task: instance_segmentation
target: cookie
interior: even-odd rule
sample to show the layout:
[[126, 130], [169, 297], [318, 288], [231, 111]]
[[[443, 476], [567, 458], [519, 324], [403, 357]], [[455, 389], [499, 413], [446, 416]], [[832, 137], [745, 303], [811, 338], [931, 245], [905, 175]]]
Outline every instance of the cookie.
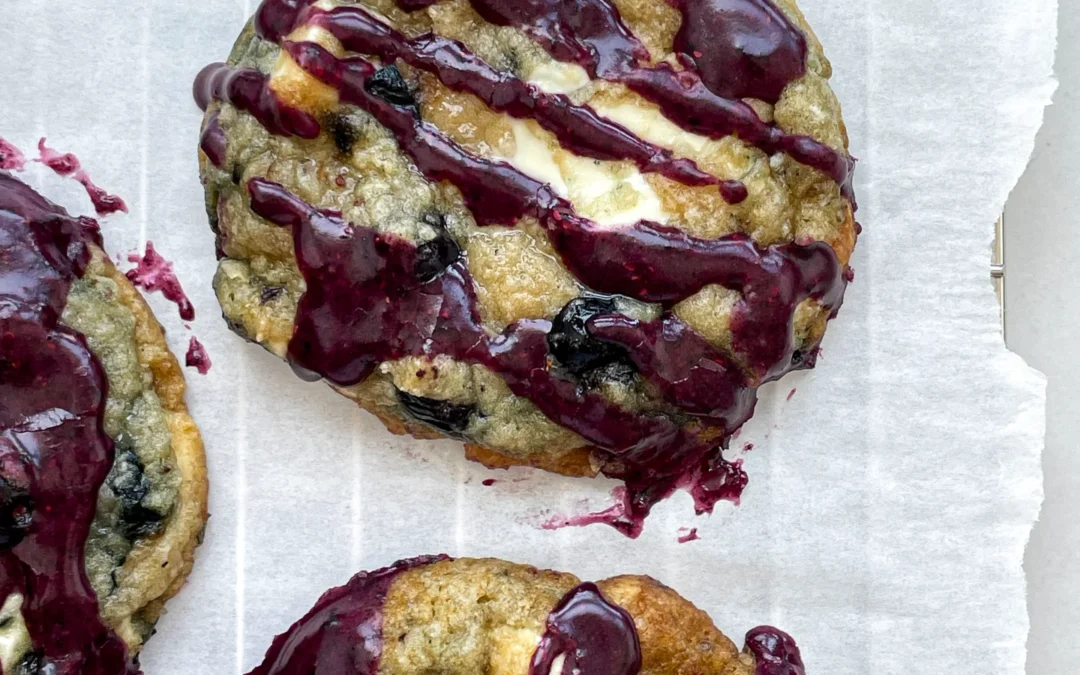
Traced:
[[491, 466], [528, 465], [573, 476], [603, 474], [624, 480], [630, 488], [624, 529], [633, 534], [653, 503], [681, 485], [692, 493], [700, 511], [739, 493], [747, 477], [720, 454], [729, 437], [752, 415], [759, 385], [814, 363], [827, 322], [841, 306], [856, 236], [850, 157], [839, 103], [829, 87], [830, 64], [793, 0], [546, 0], [530, 2], [475, 0], [266, 0], [238, 40], [227, 63], [208, 66], [196, 79], [194, 97], [206, 111], [198, 155], [220, 261], [214, 284], [225, 318], [236, 332], [287, 359], [303, 378], [323, 380], [379, 417], [393, 432], [464, 440], [470, 457]]
[[798, 647], [788, 634], [766, 625], [749, 631], [742, 651], [714, 625], [708, 615], [656, 580], [642, 576], [622, 576], [586, 584], [572, 575], [493, 559], [451, 559], [439, 555], [402, 561], [382, 570], [358, 574], [344, 586], [326, 592], [307, 615], [275, 639], [264, 660], [250, 675], [300, 675], [317, 671], [366, 675], [417, 675], [437, 672], [443, 675], [677, 675], [697, 673], [732, 675], [805, 675]]
[[0, 171], [0, 402], [0, 638], [2, 672], [17, 675], [44, 673], [114, 674], [138, 672], [137, 655], [170, 597], [180, 589], [188, 574], [207, 519], [207, 478], [202, 440], [184, 402], [184, 377], [148, 305], [104, 253], [96, 221], [73, 217], [9, 174]]

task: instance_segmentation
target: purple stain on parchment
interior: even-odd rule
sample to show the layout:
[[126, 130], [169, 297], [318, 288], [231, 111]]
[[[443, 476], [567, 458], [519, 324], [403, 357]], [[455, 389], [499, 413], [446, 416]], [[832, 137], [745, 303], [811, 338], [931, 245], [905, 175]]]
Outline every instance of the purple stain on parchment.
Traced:
[[39, 157], [35, 160], [44, 164], [60, 176], [69, 177], [82, 184], [93, 204], [97, 214], [103, 216], [120, 211], [127, 213], [128, 208], [125, 202], [119, 197], [108, 192], [94, 184], [76, 156], [71, 153], [62, 153], [46, 146], [46, 138], [42, 137], [38, 143]]
[[195, 309], [183, 290], [170, 262], [157, 253], [152, 242], [147, 240], [144, 256], [134, 252], [128, 255], [128, 262], [137, 263], [137, 267], [126, 273], [127, 278], [134, 284], [150, 292], [159, 291], [169, 300], [175, 303], [178, 307], [181, 319], [188, 321], [195, 319]]
[[21, 171], [25, 168], [26, 159], [23, 153], [14, 145], [0, 137], [0, 170]]

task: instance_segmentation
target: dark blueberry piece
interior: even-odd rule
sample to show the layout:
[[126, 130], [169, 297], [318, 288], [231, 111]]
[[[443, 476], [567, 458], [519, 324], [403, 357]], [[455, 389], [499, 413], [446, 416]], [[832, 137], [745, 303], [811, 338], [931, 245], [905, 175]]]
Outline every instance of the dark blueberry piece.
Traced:
[[161, 531], [164, 525], [164, 516], [156, 511], [146, 508], [138, 503], [129, 508], [125, 507], [122, 513], [122, 524], [125, 537], [130, 540], [156, 534]]
[[33, 515], [33, 502], [27, 490], [23, 487], [0, 477], [0, 550], [6, 550], [20, 544], [31, 524]]
[[417, 254], [414, 274], [419, 281], [426, 283], [439, 277], [446, 269], [460, 258], [461, 250], [458, 244], [450, 235], [446, 228], [446, 223], [444, 215], [436, 211], [428, 211], [421, 216], [421, 221], [435, 229], [437, 233], [435, 238], [421, 244], [417, 247]]
[[365, 86], [368, 92], [385, 100], [396, 106], [417, 109], [417, 103], [407, 83], [396, 66], [391, 65], [380, 69], [366, 81]]
[[125, 506], [140, 502], [150, 489], [149, 481], [145, 475], [143, 466], [135, 453], [130, 449], [123, 448], [131, 445], [125, 434], [121, 434], [116, 441], [118, 452], [109, 485], [112, 490]]
[[285, 289], [279, 286], [264, 286], [260, 293], [260, 304], [264, 305], [282, 294]]
[[[118, 454], [110, 480], [109, 485], [121, 503], [121, 520], [125, 535], [129, 539], [156, 533], [162, 528], [163, 515], [145, 507], [141, 503], [149, 491], [151, 486], [143, 466], [133, 451], [125, 450]], [[125, 444], [123, 435], [117, 439], [118, 447]]]
[[460, 258], [461, 252], [459, 245], [446, 231], [441, 231], [435, 238], [419, 245], [416, 252], [416, 262], [414, 270], [415, 275], [418, 280], [425, 283], [433, 280], [440, 276], [446, 269]]
[[343, 115], [331, 115], [327, 121], [327, 125], [337, 148], [343, 153], [349, 154], [359, 138], [359, 134], [357, 129], [347, 117]]
[[613, 299], [600, 297], [582, 297], [573, 300], [566, 305], [552, 323], [552, 328], [548, 336], [548, 343], [551, 354], [571, 373], [579, 376], [589, 371], [596, 370], [610, 364], [619, 363], [631, 369], [634, 367], [624, 349], [616, 345], [597, 340], [589, 335], [586, 326], [587, 321], [595, 315], [618, 313]]
[[817, 347], [809, 350], [797, 349], [792, 353], [791, 366], [791, 370], [805, 370], [814, 368], [820, 351]]
[[446, 434], [457, 437], [463, 435], [469, 424], [471, 417], [475, 410], [473, 406], [457, 404], [445, 401], [411, 395], [399, 389], [398, 397], [402, 405], [413, 417]]
[[34, 652], [30, 652], [25, 655], [19, 663], [14, 675], [39, 675], [42, 667], [42, 659], [41, 654]]
[[232, 168], [231, 174], [231, 178], [232, 182], [236, 185], [240, 185], [242, 178], [242, 167], [238, 164], [234, 164]]

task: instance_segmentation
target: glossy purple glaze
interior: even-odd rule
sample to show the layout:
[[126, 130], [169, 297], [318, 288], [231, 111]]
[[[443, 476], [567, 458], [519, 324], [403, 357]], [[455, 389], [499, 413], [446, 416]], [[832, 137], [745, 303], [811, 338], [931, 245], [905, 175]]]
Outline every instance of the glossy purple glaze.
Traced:
[[[564, 596], [548, 617], [546, 630], [535, 652], [530, 666], [529, 675], [638, 675], [642, 661], [637, 632], [633, 619], [625, 610], [607, 601], [594, 583], [582, 583]], [[553, 665], [561, 655], [564, 659], [562, 667], [556, 674], [552, 672]]]
[[694, 64], [707, 87], [717, 95], [732, 99], [755, 98], [776, 104], [786, 86], [804, 74], [807, 51], [806, 38], [770, 0], [668, 0], [683, 11], [683, 23], [675, 39], [674, 49]]
[[805, 675], [805, 669], [798, 646], [789, 634], [770, 626], [760, 626], [749, 631], [746, 636], [746, 649], [754, 655], [756, 662], [756, 675]]
[[195, 318], [195, 309], [183, 289], [173, 269], [172, 263], [160, 255], [156, 250], [152, 241], [147, 241], [144, 255], [140, 256], [136, 253], [128, 254], [128, 261], [138, 264], [135, 268], [125, 273], [128, 280], [149, 292], [159, 291], [169, 300], [177, 305], [181, 320], [190, 321]]
[[643, 375], [658, 385], [666, 401], [692, 415], [705, 418], [715, 425], [730, 430], [740, 427], [754, 409], [755, 391], [746, 386], [745, 376], [731, 360], [673, 314], [666, 314], [657, 321], [643, 322], [620, 315], [597, 315], [587, 322], [588, 333], [598, 339], [622, 345]]
[[357, 574], [345, 585], [326, 592], [309, 612], [286, 632], [276, 637], [262, 664], [248, 675], [377, 675], [383, 648], [382, 615], [385, 599], [394, 580], [405, 571], [450, 558], [443, 556], [426, 556], [398, 562], [389, 567], [371, 572]]
[[[605, 473], [626, 480], [633, 493], [624, 519], [615, 525], [635, 537], [652, 505], [692, 474], [692, 486], [729, 484], [742, 473], [724, 462], [717, 447], [702, 441], [667, 418], [633, 414], [595, 394], [582, 391], [578, 382], [551, 369], [547, 337], [549, 321], [519, 321], [491, 339], [481, 327], [472, 281], [462, 260], [454, 263], [440, 277], [422, 284], [415, 278], [416, 247], [405, 240], [345, 221], [337, 213], [317, 210], [274, 183], [257, 178], [248, 183], [252, 211], [272, 222], [292, 228], [296, 256], [308, 289], [299, 302], [294, 335], [289, 346], [289, 360], [305, 371], [317, 373], [344, 387], [365, 379], [380, 362], [410, 356], [445, 354], [462, 361], [482, 364], [501, 375], [514, 393], [535, 403], [545, 414], [611, 455]], [[749, 409], [728, 412], [712, 411], [718, 419], [736, 419], [749, 415], [753, 394], [732, 398]], [[670, 372], [659, 368], [643, 372], [663, 390], [683, 390], [665, 379]], [[708, 500], [720, 491], [711, 489], [699, 492], [702, 509], [712, 508]], [[680, 328], [674, 315], [665, 318], [667, 325]]]
[[200, 136], [200, 147], [213, 165], [219, 168], [223, 168], [227, 154], [227, 138], [219, 121], [220, 111], [215, 111], [208, 119]]
[[[600, 117], [590, 107], [575, 105], [567, 96], [546, 94], [534, 86], [490, 66], [459, 42], [431, 34], [409, 39], [377, 19], [360, 6], [345, 6], [330, 11], [313, 13], [311, 23], [328, 29], [350, 51], [378, 55], [385, 63], [400, 59], [412, 66], [434, 74], [448, 87], [477, 96], [492, 109], [522, 119], [533, 119], [558, 138], [561, 146], [576, 154], [602, 160], [627, 160], [635, 162], [642, 171], [655, 172], [688, 185], [719, 185], [722, 181], [699, 169], [691, 160], [673, 158], [673, 152], [645, 142], [623, 127]], [[738, 181], [727, 181], [723, 186], [725, 199], [743, 201], [746, 188]]]
[[73, 217], [6, 173], [0, 172], [0, 402], [0, 556], [0, 599], [19, 592], [24, 598], [22, 611], [43, 671], [63, 675], [128, 675], [140, 672], [120, 639], [102, 624], [95, 594], [85, 573], [85, 544], [97, 504], [98, 491], [113, 463], [113, 443], [102, 427], [108, 384], [101, 366], [80, 334], [58, 324], [71, 284], [83, 274], [90, 257], [89, 244], [101, 244], [96, 222]]
[[272, 134], [287, 136], [293, 135], [303, 138], [316, 138], [321, 130], [318, 121], [309, 114], [281, 103], [268, 85], [268, 77], [257, 70], [233, 68], [221, 63], [207, 65], [198, 75], [193, 86], [194, 97], [201, 109], [206, 110], [212, 100], [224, 101], [252, 115]]
[[[688, 474], [697, 478], [687, 485], [702, 510], [709, 511], [717, 495], [731, 496], [731, 488], [746, 479], [719, 458], [720, 451], [667, 419], [630, 414], [596, 396], [580, 393], [577, 383], [549, 373], [545, 322], [520, 322], [491, 342], [480, 327], [467, 269], [459, 262], [439, 281], [439, 304], [415, 290], [411, 245], [342, 222], [333, 214], [315, 214], [308, 205], [293, 203], [284, 222], [265, 215], [266, 204], [253, 192], [252, 209], [277, 223], [318, 229], [330, 227], [323, 241], [340, 249], [350, 234], [365, 233], [339, 251], [314, 257], [299, 241], [295, 249], [309, 287], [300, 304], [290, 359], [345, 386], [365, 378], [378, 362], [405, 356], [443, 353], [484, 364], [501, 374], [515, 393], [532, 401], [548, 416], [614, 456], [604, 472], [626, 480], [632, 489], [629, 532], [637, 532], [639, 518]], [[365, 84], [376, 68], [362, 57], [339, 59], [314, 43], [285, 43], [296, 63], [339, 91], [342, 101], [360, 106], [393, 132], [421, 172], [431, 180], [447, 180], [459, 188], [479, 224], [512, 224], [525, 214], [537, 217], [569, 269], [591, 289], [673, 304], [714, 282], [742, 292], [745, 297], [733, 319], [734, 340], [759, 379], [778, 377], [793, 367], [791, 319], [796, 304], [810, 296], [829, 307], [838, 307], [845, 287], [833, 249], [821, 242], [807, 246], [785, 245], [761, 252], [744, 234], [717, 240], [698, 240], [678, 230], [644, 222], [621, 228], [603, 228], [580, 216], [548, 187], [506, 164], [471, 155], [417, 115], [415, 109], [395, 105], [367, 91]], [[677, 357], [660, 372], [660, 360], [640, 353], [634, 332], [614, 331], [600, 338], [634, 348], [641, 372], [673, 400], [701, 398], [693, 410], [718, 428], [720, 437], [738, 427], [752, 414], [756, 386], [669, 313], [653, 331]], [[313, 264], [304, 260], [357, 261], [356, 265], [334, 265], [316, 280]], [[708, 374], [708, 382], [663, 383], [672, 375]], [[386, 270], [372, 264], [378, 245], [393, 254]], [[359, 282], [366, 288], [358, 297], [337, 287]], [[435, 320], [436, 332], [431, 337], [414, 329]], [[327, 313], [323, 299], [345, 304]], [[430, 315], [438, 305], [438, 316], [419, 323], [416, 317]]]
[[750, 196], [747, 187], [743, 182], [736, 180], [725, 180], [720, 183], [720, 188], [723, 198], [729, 203], [735, 205], [742, 203]]
[[[768, 0], [673, 0], [685, 15], [677, 48], [701, 40], [685, 62], [702, 67], [679, 71], [666, 62], [650, 68], [638, 64], [648, 58], [647, 50], [625, 25], [611, 0], [469, 0], [474, 9], [490, 23], [518, 28], [534, 37], [557, 60], [579, 64], [593, 76], [621, 83], [659, 105], [667, 117], [689, 131], [718, 138], [733, 135], [771, 155], [783, 151], [799, 162], [818, 169], [834, 179], [850, 198], [853, 159], [809, 137], [787, 134], [777, 126], [763, 122], [750, 105], [729, 94], [747, 95], [758, 94], [774, 101], [781, 89], [805, 71], [806, 40]], [[694, 21], [715, 21], [723, 19], [720, 25], [694, 25]]]
[[363, 57], [339, 59], [315, 43], [286, 43], [285, 47], [300, 65], [324, 82], [339, 89], [342, 101], [361, 106], [395, 134], [401, 146], [428, 179], [449, 181], [458, 187], [479, 225], [512, 224], [527, 214], [538, 217], [571, 271], [587, 285], [599, 291], [622, 294], [648, 301], [672, 303], [687, 298], [708, 284], [715, 283], [737, 287], [778, 281], [770, 269], [776, 266], [809, 266], [800, 276], [813, 283], [805, 292], [837, 301], [844, 284], [836, 282], [842, 270], [828, 245], [775, 247], [768, 253], [759, 252], [747, 236], [739, 235], [717, 240], [696, 239], [678, 230], [643, 221], [624, 228], [602, 227], [576, 214], [569, 202], [558, 197], [547, 185], [528, 176], [508, 164], [472, 155], [418, 116], [413, 109], [397, 106], [367, 91], [364, 85], [376, 68]]
[[309, 6], [313, 4], [315, 0], [263, 0], [254, 17], [254, 27], [257, 35], [265, 40], [276, 42], [288, 35], [300, 24]]

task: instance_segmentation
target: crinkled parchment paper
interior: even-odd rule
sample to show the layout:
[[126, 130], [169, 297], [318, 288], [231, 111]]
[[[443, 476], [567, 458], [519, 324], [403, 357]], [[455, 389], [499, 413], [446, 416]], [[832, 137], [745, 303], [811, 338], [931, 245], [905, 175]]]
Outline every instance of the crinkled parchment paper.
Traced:
[[[546, 508], [572, 513], [583, 499], [602, 507], [613, 482], [567, 480], [526, 470], [494, 473], [465, 461], [456, 443], [422, 443], [390, 436], [376, 421], [321, 385], [302, 383], [283, 363], [226, 331], [209, 284], [216, 263], [195, 162], [199, 115], [190, 97], [191, 80], [203, 64], [224, 57], [253, 4], [237, 1], [6, 0], [0, 31], [0, 135], [29, 151], [42, 135], [57, 149], [76, 152], [95, 182], [127, 199], [132, 213], [104, 219], [105, 239], [117, 257], [151, 239], [175, 265], [199, 312], [191, 330], [205, 343], [215, 364], [207, 377], [189, 371], [189, 403], [206, 439], [211, 472], [213, 517], [190, 584], [171, 604], [142, 660], [149, 675], [242, 672], [256, 665], [272, 637], [305, 611], [322, 591], [361, 570], [425, 552], [498, 556], [596, 577], [626, 572], [651, 573], [695, 600], [735, 639], [754, 624], [772, 622], [795, 634], [815, 675], [1022, 673], [1027, 626], [1021, 558], [1041, 497], [1043, 379], [1003, 347], [988, 269], [992, 225], [1027, 159], [1051, 92], [1055, 0], [802, 0], [832, 62], [859, 166], [860, 220], [866, 227], [853, 262], [858, 275], [839, 318], [832, 324], [818, 369], [771, 386], [732, 449], [754, 444], [744, 458], [751, 480], [740, 507], [721, 506], [711, 518], [694, 519], [689, 499], [680, 495], [658, 508], [640, 541], [631, 541], [602, 525], [551, 532], [534, 528]], [[32, 164], [23, 177], [77, 212], [91, 208], [80, 187]], [[181, 355], [190, 336], [171, 306], [155, 295], [154, 304]], [[702, 540], [678, 545], [679, 527], [698, 527]]]

